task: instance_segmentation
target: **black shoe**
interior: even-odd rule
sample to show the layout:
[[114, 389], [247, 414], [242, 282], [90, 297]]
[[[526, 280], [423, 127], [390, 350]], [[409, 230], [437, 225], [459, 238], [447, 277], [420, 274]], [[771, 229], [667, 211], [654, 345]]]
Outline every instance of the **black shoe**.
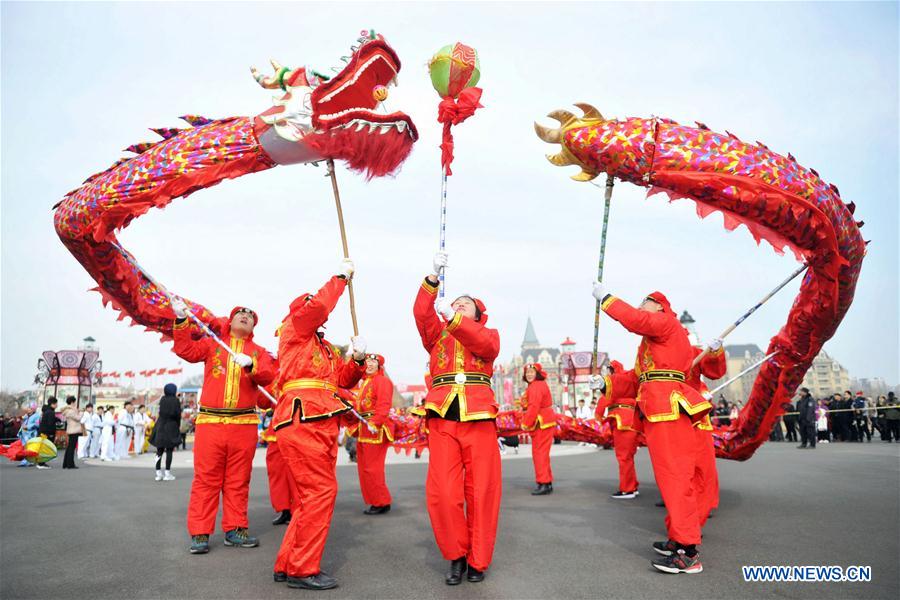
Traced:
[[673, 574], [683, 573], [694, 574], [702, 572], [703, 568], [698, 553], [691, 557], [687, 556], [683, 550], [679, 550], [668, 557], [660, 560], [652, 561], [652, 566], [663, 572]]
[[274, 572], [273, 575], [273, 581], [279, 583], [288, 581], [287, 580], [287, 576], [285, 572]]
[[290, 523], [291, 519], [291, 514], [290, 510], [283, 510], [272, 522], [273, 525], [279, 525], [286, 524]]
[[804, 444], [799, 446], [798, 445], [797, 449], [806, 449], [807, 447], [808, 446]]
[[656, 508], [657, 507], [665, 507], [665, 505], [664, 501], [659, 501], [655, 503]]
[[530, 494], [535, 496], [542, 495], [547, 495], [553, 492], [552, 484], [538, 484], [538, 487], [533, 490]]
[[636, 491], [628, 492], [618, 491], [610, 496], [615, 499], [632, 499], [636, 497]]
[[287, 587], [298, 589], [323, 590], [331, 589], [339, 586], [336, 579], [322, 572], [321, 573], [305, 577], [296, 577], [286, 576]]
[[192, 536], [190, 549], [190, 553], [195, 554], [204, 554], [209, 552], [209, 535], [205, 534], [197, 535]]
[[462, 574], [466, 572], [467, 568], [467, 564], [466, 557], [464, 556], [450, 562], [450, 570], [445, 577], [445, 583], [448, 585], [457, 585], [461, 583], [462, 579]]
[[388, 505], [378, 506], [373, 505], [362, 512], [368, 515], [377, 515], [386, 513], [391, 510], [391, 506], [389, 503]]
[[469, 567], [466, 579], [469, 582], [475, 583], [482, 582], [485, 577], [484, 571], [480, 571], [474, 568]]

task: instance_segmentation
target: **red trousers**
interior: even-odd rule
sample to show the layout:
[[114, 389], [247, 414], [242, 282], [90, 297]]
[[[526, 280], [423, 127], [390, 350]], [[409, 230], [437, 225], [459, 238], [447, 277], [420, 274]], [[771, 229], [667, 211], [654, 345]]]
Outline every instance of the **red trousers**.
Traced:
[[454, 560], [466, 556], [469, 565], [479, 570], [486, 570], [491, 562], [497, 530], [502, 489], [502, 470], [495, 421], [459, 422], [430, 417], [427, 422], [428, 430], [429, 465], [426, 482], [426, 504], [437, 544], [445, 560]]
[[271, 504], [275, 512], [281, 512], [285, 510], [295, 511], [299, 497], [294, 479], [290, 473], [282, 455], [277, 442], [270, 442], [267, 447], [266, 462]]
[[337, 491], [336, 464], [338, 447], [337, 440], [340, 423], [339, 416], [306, 423], [298, 422], [299, 411], [292, 424], [276, 432], [277, 443], [298, 492], [298, 502], [276, 558], [274, 572], [283, 572], [292, 577], [305, 577], [319, 573], [321, 560], [332, 518]]
[[630, 430], [620, 430], [613, 425], [613, 435], [614, 451], [619, 467], [619, 491], [626, 492], [630, 492], [638, 490], [639, 484], [636, 474], [634, 462], [634, 457], [638, 447], [637, 442], [638, 432]]
[[535, 474], [535, 482], [539, 484], [549, 484], [553, 482], [553, 478], [550, 460], [550, 452], [553, 444], [555, 428], [547, 428], [545, 429], [536, 429], [531, 432], [532, 444], [532, 456]]
[[385, 464], [386, 454], [390, 445], [389, 442], [375, 443], [357, 442], [357, 464], [360, 487], [364, 503], [374, 506], [383, 506], [390, 505], [392, 501], [391, 495], [385, 481]]
[[694, 480], [694, 487], [696, 491], [700, 526], [704, 525], [708, 518], [710, 511], [718, 507], [719, 499], [719, 484], [716, 463], [715, 450], [711, 431], [695, 428], [696, 448], [697, 453]]
[[698, 500], [693, 486], [693, 482], [696, 466], [696, 434], [689, 417], [682, 414], [674, 421], [653, 422], [645, 421], [644, 431], [656, 481], [667, 510], [666, 524], [669, 540], [685, 545], [694, 545], [702, 543], [698, 507]]
[[248, 499], [253, 460], [258, 437], [256, 425], [215, 424], [205, 423], [196, 426], [193, 454], [194, 471], [187, 516], [188, 533], [192, 536], [213, 533], [221, 494], [223, 511], [221, 526], [224, 531], [248, 527]]

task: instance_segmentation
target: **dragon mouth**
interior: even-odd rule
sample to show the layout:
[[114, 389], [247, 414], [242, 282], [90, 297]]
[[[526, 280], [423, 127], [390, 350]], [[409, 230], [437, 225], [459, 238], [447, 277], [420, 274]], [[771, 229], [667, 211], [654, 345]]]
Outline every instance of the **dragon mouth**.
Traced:
[[312, 91], [310, 99], [313, 110], [312, 123], [318, 132], [336, 128], [353, 128], [358, 132], [367, 126], [371, 134], [377, 128], [382, 134], [392, 130], [407, 134], [415, 141], [418, 137], [417, 131], [410, 117], [403, 112], [385, 113], [375, 112], [380, 103], [374, 92], [378, 86], [388, 87], [397, 84], [397, 75], [402, 67], [395, 51], [379, 36], [363, 43], [350, 59], [346, 67], [332, 79], [318, 86]]

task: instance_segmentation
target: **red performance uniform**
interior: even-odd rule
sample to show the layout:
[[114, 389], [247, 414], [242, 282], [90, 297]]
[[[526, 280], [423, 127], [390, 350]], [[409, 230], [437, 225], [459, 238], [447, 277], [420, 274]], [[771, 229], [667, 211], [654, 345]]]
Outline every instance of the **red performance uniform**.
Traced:
[[263, 440], [267, 442], [266, 462], [270, 499], [273, 510], [277, 513], [287, 510], [294, 512], [299, 502], [299, 496], [294, 479], [290, 473], [280, 450], [272, 423], [261, 436]]
[[348, 283], [343, 277], [333, 276], [314, 296], [302, 295], [295, 300], [279, 331], [279, 355], [280, 373], [278, 381], [280, 396], [273, 418], [278, 446], [295, 484], [299, 499], [275, 562], [274, 571], [286, 573], [290, 577], [302, 578], [320, 573], [321, 560], [331, 522], [337, 490], [336, 474], [337, 442], [341, 414], [350, 409], [338, 395], [339, 388], [352, 388], [363, 373], [362, 362], [344, 361], [329, 343], [317, 331], [326, 321]]
[[188, 508], [187, 525], [190, 536], [213, 534], [221, 494], [223, 511], [221, 526], [224, 531], [248, 527], [248, 499], [253, 460], [258, 439], [256, 406], [266, 409], [272, 405], [259, 391], [258, 387], [270, 384], [276, 375], [276, 361], [264, 348], [253, 342], [252, 336], [238, 338], [230, 334], [230, 319], [219, 319], [218, 331], [225, 332], [220, 337], [234, 352], [249, 355], [254, 361], [250, 368], [243, 369], [212, 338], [206, 337], [194, 340], [187, 319], [176, 321], [173, 332], [174, 352], [185, 361], [192, 363], [204, 362], [204, 379], [195, 426], [194, 455], [194, 474]]
[[495, 419], [499, 410], [491, 386], [493, 363], [500, 351], [499, 332], [485, 326], [487, 319], [483, 304], [475, 300], [482, 317], [477, 321], [457, 314], [445, 325], [435, 312], [434, 304], [438, 289], [426, 279], [419, 289], [414, 306], [414, 317], [424, 348], [430, 355], [431, 386], [421, 409], [427, 415], [429, 463], [426, 485], [426, 502], [437, 545], [446, 561], [466, 557], [469, 566], [481, 571], [487, 570], [491, 562], [496, 535], [502, 491], [502, 474]]
[[393, 439], [388, 419], [393, 399], [393, 384], [383, 371], [383, 357], [378, 356], [380, 370], [371, 376], [366, 376], [356, 396], [356, 409], [377, 431], [373, 433], [355, 417], [352, 417], [353, 424], [348, 429], [348, 433], [357, 436], [357, 466], [361, 492], [365, 503], [375, 507], [387, 506], [393, 502], [385, 481], [385, 464], [386, 454]]
[[534, 367], [538, 374], [534, 381], [530, 382], [522, 399], [523, 408], [526, 410], [522, 420], [522, 429], [530, 432], [532, 439], [532, 456], [535, 474], [535, 480], [537, 484], [552, 484], [553, 480], [550, 459], [550, 452], [553, 444], [556, 425], [556, 415], [553, 410], [552, 399], [549, 387], [545, 380], [546, 376], [540, 364], [536, 363], [532, 365], [525, 365], [526, 370], [529, 366]]
[[608, 422], [612, 428], [614, 449], [619, 468], [619, 491], [627, 493], [639, 490], [639, 484], [636, 474], [634, 459], [638, 446], [638, 435], [641, 428], [640, 421], [635, 415], [636, 403], [635, 397], [638, 392], [638, 380], [633, 370], [624, 371], [620, 368], [616, 368], [613, 373], [605, 378], [605, 389], [595, 410], [596, 419]]
[[656, 291], [648, 297], [664, 307], [662, 312], [642, 311], [611, 295], [606, 296], [600, 307], [629, 331], [643, 337], [639, 346], [634, 371], [639, 383], [637, 404], [645, 419], [643, 427], [656, 481], [668, 511], [667, 531], [671, 541], [687, 546], [700, 544], [701, 539], [698, 503], [693, 487], [696, 464], [696, 434], [692, 423], [701, 419], [711, 410], [711, 404], [685, 382], [694, 354], [687, 334], [664, 295]]
[[[694, 424], [697, 444], [697, 461], [694, 480], [695, 493], [698, 499], [698, 509], [701, 528], [707, 521], [710, 511], [718, 507], [719, 499], [719, 483], [716, 464], [715, 449], [712, 434], [713, 428], [708, 414]], [[720, 347], [717, 351], [706, 354], [699, 364], [692, 368], [686, 382], [700, 393], [708, 392], [707, 388], [700, 375], [712, 380], [722, 378], [727, 373], [727, 363], [724, 349]], [[702, 348], [694, 347], [694, 358], [702, 352]]]

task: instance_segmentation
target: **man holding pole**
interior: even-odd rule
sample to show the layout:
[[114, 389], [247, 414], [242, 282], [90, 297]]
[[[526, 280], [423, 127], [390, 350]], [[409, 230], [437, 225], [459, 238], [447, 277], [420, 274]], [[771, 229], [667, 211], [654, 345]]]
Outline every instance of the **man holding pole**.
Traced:
[[173, 297], [171, 302], [176, 318], [173, 332], [175, 353], [187, 362], [204, 362], [204, 383], [200, 401], [199, 413], [195, 422], [194, 472], [187, 518], [188, 531], [192, 538], [191, 554], [203, 554], [209, 552], [209, 536], [214, 530], [220, 494], [222, 498], [223, 514], [222, 523], [226, 546], [258, 547], [258, 539], [248, 534], [248, 499], [253, 457], [256, 449], [258, 420], [256, 405], [267, 408], [270, 402], [259, 393], [259, 386], [265, 386], [274, 379], [276, 372], [274, 359], [264, 348], [253, 341], [253, 331], [258, 319], [257, 313], [247, 308], [237, 307], [232, 310], [229, 319], [219, 319], [217, 324], [219, 336], [231, 351], [227, 352], [210, 336], [193, 339], [188, 321], [188, 306], [179, 298]]
[[352, 388], [364, 372], [365, 341], [357, 335], [351, 338], [352, 360], [345, 361], [320, 331], [346, 288], [354, 272], [353, 262], [344, 258], [338, 272], [315, 294], [302, 294], [294, 300], [279, 330], [279, 376], [277, 386], [280, 394], [273, 421], [278, 447], [295, 482], [299, 498], [274, 565], [274, 580], [299, 589], [322, 590], [338, 587], [337, 581], [320, 569], [337, 493], [336, 471], [337, 439], [343, 413], [352, 408], [338, 396], [340, 388]]
[[[696, 435], [693, 425], [712, 409], [712, 404], [685, 382], [694, 355], [686, 331], [679, 322], [666, 297], [661, 292], [654, 292], [645, 297], [639, 308], [635, 308], [607, 292], [605, 285], [597, 281], [594, 285], [593, 296], [602, 303], [601, 309], [631, 332], [643, 336], [638, 352], [634, 370], [639, 382], [638, 406], [644, 417], [644, 431], [656, 480], [668, 511], [667, 528], [669, 541], [653, 543], [653, 549], [666, 557], [651, 564], [665, 573], [698, 573], [703, 570], [697, 546], [702, 542], [697, 502], [692, 483], [696, 467]], [[602, 390], [605, 386], [601, 377], [593, 377], [591, 386]]]
[[426, 485], [426, 504], [437, 544], [445, 559], [452, 562], [444, 581], [448, 586], [461, 584], [463, 572], [469, 582], [481, 582], [492, 559], [501, 501], [502, 475], [495, 420], [499, 410], [491, 385], [494, 361], [499, 354], [500, 343], [498, 330], [486, 328], [487, 317], [484, 303], [470, 296], [461, 296], [452, 302], [447, 298], [438, 299], [438, 275], [447, 265], [447, 255], [440, 251], [434, 258], [434, 271], [419, 287], [413, 309], [415, 321], [424, 347], [431, 357], [429, 365], [432, 384], [422, 407], [427, 419], [429, 463]]

